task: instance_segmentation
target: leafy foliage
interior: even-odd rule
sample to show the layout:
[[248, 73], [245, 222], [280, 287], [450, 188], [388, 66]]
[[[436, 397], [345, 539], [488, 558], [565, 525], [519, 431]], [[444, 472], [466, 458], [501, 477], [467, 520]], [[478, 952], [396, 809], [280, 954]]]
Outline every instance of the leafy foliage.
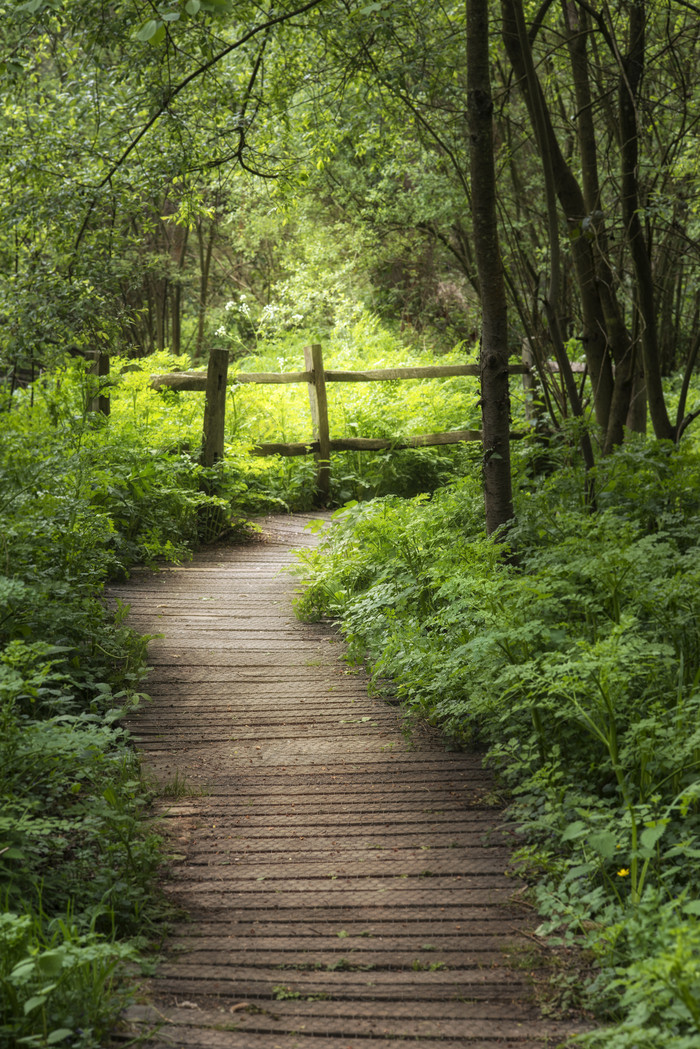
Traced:
[[590, 1044], [684, 1046], [697, 1038], [700, 988], [693, 946], [697, 939], [700, 839], [700, 551], [697, 540], [700, 505], [700, 457], [689, 447], [683, 454], [662, 443], [638, 441], [597, 467], [602, 509], [594, 515], [580, 507], [581, 478], [568, 466], [545, 479], [524, 478], [518, 491], [517, 566], [482, 535], [480, 488], [468, 478], [410, 502], [389, 498], [341, 509], [320, 551], [302, 554], [309, 585], [297, 606], [302, 617], [340, 616], [352, 658], [367, 660], [377, 682], [391, 676], [410, 716], [423, 715], [461, 741], [485, 747], [526, 836], [520, 866], [537, 880], [536, 897], [545, 919], [541, 930], [566, 941], [583, 938], [595, 952], [602, 970], [592, 990], [593, 1000], [620, 1017], [618, 1026], [589, 1038]]
[[49, 933], [38, 918], [7, 912], [0, 915], [0, 1045], [41, 1047], [63, 1044], [70, 1037], [70, 1045], [82, 1048], [100, 1044], [109, 1031], [109, 1025], [123, 1001], [116, 984], [120, 965], [134, 958], [134, 951], [128, 945], [106, 942], [94, 933], [80, 933], [75, 925], [59, 918]]
[[[214, 537], [231, 528], [232, 501], [247, 489], [232, 471], [203, 471], [179, 445], [165, 451], [138, 419], [116, 412], [113, 425], [88, 411], [92, 379], [78, 365], [37, 386], [33, 395], [15, 392], [9, 410], [0, 414], [0, 746], [0, 895], [5, 913], [0, 916], [0, 1046], [46, 1046], [66, 1042], [83, 1048], [100, 1045], [122, 1002], [120, 973], [158, 913], [152, 884], [161, 859], [159, 841], [145, 821], [148, 799], [135, 754], [119, 719], [141, 699], [138, 690], [144, 667], [146, 641], [125, 625], [125, 609], [108, 607], [100, 595], [106, 579], [126, 576], [132, 563], [182, 559], [200, 538]], [[165, 421], [159, 441], [167, 443], [173, 435]], [[125, 401], [134, 404], [130, 391], [123, 390]]]

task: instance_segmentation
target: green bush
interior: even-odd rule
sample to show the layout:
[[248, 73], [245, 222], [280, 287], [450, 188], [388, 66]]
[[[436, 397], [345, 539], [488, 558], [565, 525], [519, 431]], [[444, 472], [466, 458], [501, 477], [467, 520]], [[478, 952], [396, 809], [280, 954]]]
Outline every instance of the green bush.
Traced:
[[118, 982], [123, 963], [134, 958], [134, 950], [127, 945], [108, 942], [91, 932], [81, 934], [70, 922], [59, 920], [47, 926], [36, 918], [11, 912], [0, 913], [0, 1045], [9, 1047], [21, 1045], [40, 1049], [70, 1041], [70, 1046], [84, 1049], [101, 1044], [123, 1003]]
[[[303, 555], [308, 585], [297, 606], [302, 617], [340, 616], [352, 658], [366, 660], [377, 680], [390, 675], [410, 715], [423, 715], [461, 741], [483, 746], [512, 798], [512, 812], [525, 834], [519, 865], [537, 881], [537, 898], [545, 920], [542, 931], [568, 941], [582, 938], [596, 950], [602, 970], [593, 994], [603, 1010], [614, 1000], [619, 1023], [606, 1031], [606, 1046], [683, 1046], [699, 1035], [700, 987], [695, 957], [700, 879], [700, 547], [697, 542], [700, 504], [700, 456], [690, 445], [682, 451], [651, 441], [630, 443], [598, 468], [599, 510], [592, 514], [581, 506], [582, 478], [573, 467], [563, 467], [543, 481], [526, 474], [516, 493], [518, 524], [511, 534], [518, 553], [517, 565], [483, 535], [481, 495], [476, 481], [467, 479], [411, 502], [390, 498], [342, 510], [319, 551]], [[660, 1040], [633, 1041], [648, 1026], [665, 1033]], [[642, 1008], [646, 984], [660, 991]]]

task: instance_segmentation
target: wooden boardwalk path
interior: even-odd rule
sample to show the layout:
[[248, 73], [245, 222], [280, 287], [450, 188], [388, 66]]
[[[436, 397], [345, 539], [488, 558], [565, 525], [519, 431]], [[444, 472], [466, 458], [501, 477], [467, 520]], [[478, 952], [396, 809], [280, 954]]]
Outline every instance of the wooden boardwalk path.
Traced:
[[160, 803], [176, 860], [167, 891], [188, 916], [176, 924], [149, 988], [149, 1002], [130, 1008], [119, 1041], [142, 1034], [149, 1049], [344, 1049], [349, 1046], [434, 1049], [451, 1047], [529, 1049], [556, 1045], [574, 1026], [542, 1020], [533, 1002], [527, 962], [539, 950], [528, 937], [522, 910], [511, 903], [519, 885], [504, 874], [509, 855], [496, 827], [499, 814], [487, 805], [489, 782], [476, 755], [450, 752], [428, 731], [410, 745], [402, 735], [400, 712], [367, 694], [366, 679], [339, 661], [340, 639], [329, 627], [298, 623], [290, 604], [296, 581], [279, 571], [293, 559], [289, 548], [314, 542], [302, 529], [308, 518], [272, 518], [267, 520], [268, 542], [205, 550], [190, 565], [141, 574], [112, 592], [131, 605], [130, 623], [144, 632], [164, 635], [150, 644], [152, 702], [132, 723], [147, 773], [178, 794]]

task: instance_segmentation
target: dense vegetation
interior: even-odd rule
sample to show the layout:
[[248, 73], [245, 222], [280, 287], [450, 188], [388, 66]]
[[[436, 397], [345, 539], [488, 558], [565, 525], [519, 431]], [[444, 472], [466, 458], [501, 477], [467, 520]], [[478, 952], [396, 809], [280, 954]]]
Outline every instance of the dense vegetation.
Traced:
[[550, 477], [534, 479], [525, 459], [516, 489], [517, 524], [510, 535], [519, 552], [516, 566], [484, 536], [479, 485], [472, 474], [426, 498], [409, 501], [389, 497], [339, 511], [336, 524], [317, 552], [304, 556], [310, 585], [299, 604], [302, 616], [339, 616], [354, 659], [366, 660], [379, 684], [390, 677], [410, 717], [426, 717], [460, 742], [485, 748], [524, 839], [515, 864], [533, 882], [535, 899], [545, 920], [540, 930], [566, 943], [577, 941], [589, 948], [599, 968], [587, 1002], [617, 1022], [584, 1040], [585, 1044], [648, 1049], [696, 1046], [700, 1027], [699, 919], [700, 797], [700, 638], [699, 457], [695, 448], [681, 455], [663, 443], [638, 441], [610, 457], [596, 470], [599, 510], [591, 515], [584, 506], [582, 468], [560, 462]]
[[110, 611], [99, 598], [104, 580], [124, 574], [133, 561], [182, 556], [214, 500], [200, 493], [197, 470], [176, 453], [153, 452], [134, 421], [108, 429], [85, 410], [85, 378], [78, 373], [35, 388], [33, 406], [23, 397], [0, 416], [0, 506], [2, 565], [0, 580], [0, 793], [0, 888], [4, 912], [0, 918], [0, 1045], [99, 1045], [120, 1003], [118, 972], [153, 927], [158, 914], [152, 880], [160, 859], [158, 837], [144, 820], [148, 789], [119, 718], [138, 702], [145, 650], [144, 641], [124, 624], [124, 610]]
[[[197, 463], [202, 426], [202, 394], [155, 393], [148, 385], [151, 373], [184, 364], [183, 359], [162, 353], [135, 363], [113, 357], [110, 418], [89, 410], [97, 381], [79, 360], [7, 398], [0, 413], [0, 523], [2, 563], [0, 578], [0, 885], [3, 907], [0, 923], [0, 1046], [101, 1045], [124, 999], [123, 964], [135, 961], [159, 934], [167, 915], [153, 882], [163, 860], [155, 827], [147, 822], [151, 785], [142, 779], [138, 762], [120, 721], [139, 702], [146, 644], [125, 625], [125, 609], [108, 607], [100, 597], [107, 580], [124, 578], [132, 564], [183, 559], [197, 543], [233, 536], [248, 513], [312, 506], [315, 480], [314, 463], [254, 459], [246, 452], [255, 439], [282, 432], [301, 439], [309, 435], [306, 390], [279, 389], [276, 400], [254, 389], [232, 390], [225, 461], [206, 471]], [[441, 485], [452, 473], [463, 452], [434, 454], [429, 450], [392, 456], [338, 456], [335, 463], [336, 498], [387, 492], [411, 493]], [[402, 400], [365, 387], [352, 400], [332, 405], [338, 423], [367, 426], [381, 409], [385, 427], [433, 427], [475, 408], [476, 390], [455, 389], [443, 403], [409, 388]], [[364, 362], [414, 362], [413, 353], [360, 309], [352, 324], [366, 346]], [[261, 344], [246, 366], [272, 368], [286, 358], [294, 367], [302, 336]], [[331, 362], [361, 364], [343, 323], [327, 346]]]
[[[230, 387], [224, 459], [208, 470], [199, 465], [202, 396], [149, 389], [149, 374], [201, 365], [217, 345], [229, 348], [236, 371], [299, 370], [306, 343], [323, 341], [326, 364], [344, 368], [479, 361], [482, 380], [336, 386], [329, 396], [332, 435], [392, 437], [450, 429], [482, 429], [483, 446], [333, 455], [331, 503], [348, 504], [331, 536], [309, 560], [301, 614], [339, 616], [355, 658], [367, 660], [379, 682], [390, 675], [410, 715], [427, 716], [459, 741], [484, 748], [523, 831], [519, 863], [531, 881], [546, 933], [583, 944], [596, 964], [590, 1002], [611, 1024], [587, 1040], [619, 1049], [690, 1049], [700, 1036], [698, 841], [700, 646], [698, 610], [698, 300], [698, 9], [687, 0], [426, 3], [422, 0], [283, 0], [273, 8], [253, 0], [0, 1], [0, 553], [0, 786], [0, 1045], [96, 1047], [120, 1004], [120, 967], [132, 961], [163, 915], [152, 886], [161, 853], [145, 818], [149, 794], [119, 719], [139, 701], [145, 644], [101, 598], [103, 586], [138, 562], [181, 559], [199, 542], [230, 536], [246, 515], [266, 508], [309, 508], [316, 498], [314, 459], [252, 459], [252, 443], [312, 439], [304, 387]], [[524, 356], [535, 378], [525, 393], [504, 367]], [[100, 390], [89, 366], [98, 350], [110, 354], [111, 371]], [[93, 410], [97, 391], [112, 402], [109, 418]]]

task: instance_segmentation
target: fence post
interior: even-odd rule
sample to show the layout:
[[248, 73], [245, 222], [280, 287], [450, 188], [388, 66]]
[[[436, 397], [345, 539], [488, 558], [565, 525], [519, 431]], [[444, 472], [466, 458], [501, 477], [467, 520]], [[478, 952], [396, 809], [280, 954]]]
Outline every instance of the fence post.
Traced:
[[309, 396], [314, 438], [319, 444], [319, 451], [317, 455], [317, 502], [323, 506], [328, 500], [330, 492], [330, 438], [328, 416], [327, 395], [321, 344], [314, 344], [304, 348], [304, 353], [306, 370], [312, 372], [312, 380], [309, 384]]
[[110, 413], [110, 398], [104, 392], [105, 387], [104, 380], [110, 373], [110, 359], [108, 354], [96, 349], [92, 354], [93, 362], [90, 368], [90, 374], [96, 377], [96, 391], [90, 400], [89, 411], [98, 412], [107, 417]]
[[218, 460], [222, 459], [224, 451], [224, 431], [229, 351], [221, 349], [213, 349], [210, 353], [207, 375], [206, 395], [204, 413], [203, 434], [201, 464], [206, 467], [211, 466]]

